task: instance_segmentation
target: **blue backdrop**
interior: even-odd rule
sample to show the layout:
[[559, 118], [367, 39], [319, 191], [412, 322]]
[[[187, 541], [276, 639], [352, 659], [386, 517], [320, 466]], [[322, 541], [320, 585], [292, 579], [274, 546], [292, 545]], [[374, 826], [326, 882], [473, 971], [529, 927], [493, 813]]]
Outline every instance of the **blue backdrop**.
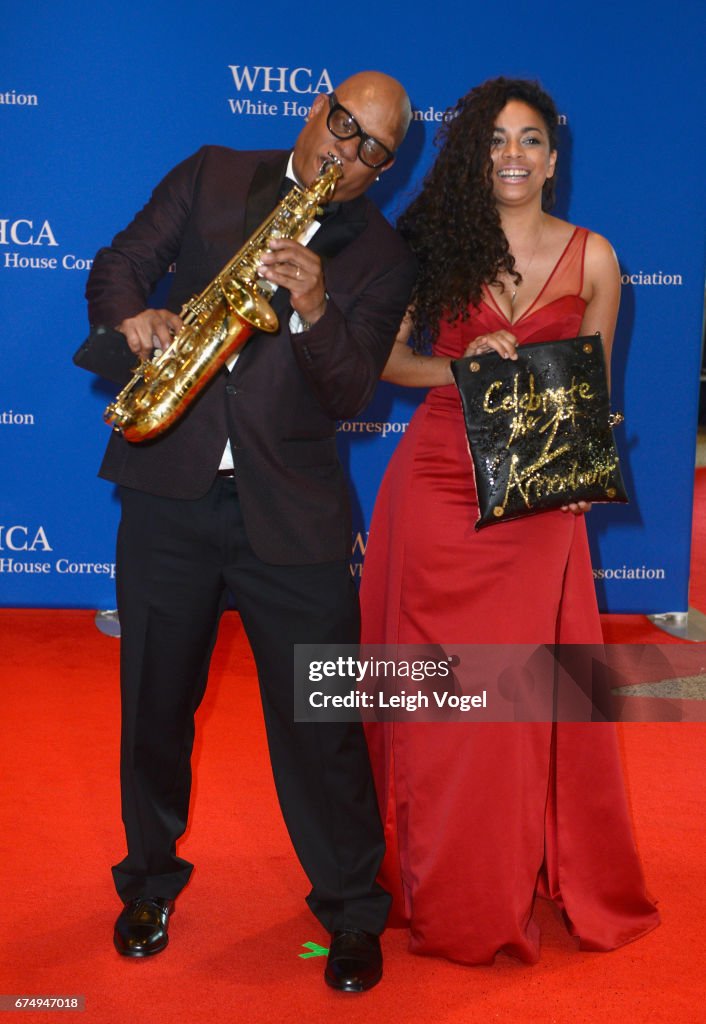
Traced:
[[[118, 510], [111, 487], [94, 476], [109, 432], [101, 417], [112, 390], [71, 365], [71, 354], [88, 332], [83, 293], [92, 257], [133, 216], [165, 171], [205, 142], [246, 148], [290, 145], [314, 96], [358, 69], [384, 69], [407, 84], [416, 117], [397, 163], [371, 193], [392, 220], [406, 203], [433, 158], [433, 138], [444, 110], [475, 83], [499, 74], [538, 78], [554, 96], [562, 113], [559, 214], [604, 234], [615, 244], [623, 271], [623, 296], [613, 365], [614, 405], [627, 416], [618, 436], [632, 502], [628, 508], [595, 508], [589, 518], [598, 598], [604, 610], [657, 612], [686, 610], [704, 277], [702, 186], [704, 155], [701, 99], [705, 61], [699, 4], [592, 3], [571, 10], [543, 0], [505, 15], [492, 5], [449, 2], [395, 9], [366, 1], [344, 10], [314, 3], [293, 12], [290, 4], [223, 5], [212, 0], [124, 1], [109, 10], [92, 2], [30, 3], [6, 10], [3, 27], [0, 102], [3, 143], [0, 153], [0, 280], [3, 290], [3, 371], [0, 383], [0, 585], [3, 605], [114, 607], [114, 539]], [[356, 517], [352, 566], [360, 574], [373, 499], [385, 466], [420, 397], [383, 384], [359, 422], [338, 425], [342, 456], [350, 469]]]

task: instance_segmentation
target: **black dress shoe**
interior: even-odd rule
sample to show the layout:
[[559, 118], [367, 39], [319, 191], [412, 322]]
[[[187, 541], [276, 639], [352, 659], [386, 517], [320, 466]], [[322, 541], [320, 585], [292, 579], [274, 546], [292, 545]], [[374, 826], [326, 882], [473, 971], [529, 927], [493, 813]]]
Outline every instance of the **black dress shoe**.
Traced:
[[382, 956], [379, 937], [374, 934], [359, 930], [340, 930], [333, 933], [324, 977], [328, 985], [341, 991], [352, 992], [360, 992], [370, 989], [382, 979]]
[[168, 944], [168, 923], [170, 915], [174, 909], [174, 901], [155, 897], [141, 897], [127, 903], [117, 919], [114, 931], [114, 944], [117, 951], [122, 955], [130, 957], [144, 957], [161, 952]]

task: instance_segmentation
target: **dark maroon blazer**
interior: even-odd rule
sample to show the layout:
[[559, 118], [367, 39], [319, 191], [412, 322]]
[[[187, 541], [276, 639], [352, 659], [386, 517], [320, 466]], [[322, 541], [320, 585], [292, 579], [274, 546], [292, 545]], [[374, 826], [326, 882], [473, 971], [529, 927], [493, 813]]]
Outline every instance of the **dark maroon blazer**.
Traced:
[[[365, 195], [340, 205], [338, 212], [325, 219], [310, 245], [322, 258], [329, 301], [324, 316], [306, 332], [290, 333], [288, 291], [280, 288], [272, 301], [281, 321], [277, 334], [254, 333], [245, 345], [231, 374], [224, 371], [213, 379], [180, 421], [157, 439], [134, 444], [113, 431], [99, 475], [124, 486], [167, 497], [193, 499], [202, 496], [213, 483], [228, 436], [231, 441], [239, 496], [249, 540], [259, 558], [273, 564], [307, 564], [349, 558], [351, 527], [347, 486], [336, 448], [336, 421], [358, 415], [372, 396], [408, 302], [415, 275], [415, 262], [400, 237]], [[288, 152], [241, 152], [208, 145], [180, 164], [165, 177], [134, 221], [96, 256], [86, 289], [91, 325], [114, 326], [145, 308], [151, 291], [175, 261], [175, 277], [167, 305], [177, 313], [184, 302], [204, 289], [276, 205], [288, 158]]]

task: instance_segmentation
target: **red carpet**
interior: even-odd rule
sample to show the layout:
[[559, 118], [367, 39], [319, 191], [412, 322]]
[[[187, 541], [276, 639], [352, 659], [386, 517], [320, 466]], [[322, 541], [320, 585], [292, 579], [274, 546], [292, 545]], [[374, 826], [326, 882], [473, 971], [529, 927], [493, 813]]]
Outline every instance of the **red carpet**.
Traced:
[[[0, 611], [2, 646], [2, 780], [0, 939], [0, 993], [19, 995], [85, 995], [87, 1022], [223, 1022], [312, 1024], [337, 1016], [348, 1022], [491, 1022], [574, 1024], [623, 1020], [689, 1024], [704, 1019], [702, 936], [706, 912], [704, 878], [706, 871], [704, 724], [633, 724], [620, 726], [633, 816], [649, 886], [660, 902], [663, 926], [642, 940], [610, 954], [582, 954], [546, 905], [539, 908], [544, 941], [541, 964], [530, 968], [500, 956], [494, 968], [470, 968], [407, 954], [405, 932], [390, 929], [385, 935], [386, 973], [383, 985], [360, 997], [329, 992], [321, 978], [323, 959], [298, 957], [307, 941], [326, 944], [327, 938], [302, 902], [307, 884], [294, 858], [276, 804], [266, 753], [253, 668], [237, 614], [225, 616], [210, 686], [201, 714], [192, 823], [181, 851], [198, 866], [172, 920], [170, 949], [156, 958], [138, 962], [121, 960], [111, 946], [112, 924], [118, 908], [108, 868], [123, 854], [118, 799], [118, 643], [95, 630], [91, 611]], [[24, 1013], [20, 1019], [47, 1021], [55, 1015], [48, 1011]]]
[[[0, 610], [1, 672], [0, 761], [0, 996], [86, 996], [86, 1012], [78, 1018], [91, 1024], [237, 1022], [249, 1024], [314, 1024], [334, 1017], [351, 1024], [372, 1021], [445, 1024], [588, 1024], [628, 1020], [633, 1024], [695, 1024], [706, 1019], [701, 933], [706, 921], [706, 791], [705, 724], [624, 724], [619, 726], [632, 811], [649, 887], [659, 900], [664, 924], [644, 939], [607, 955], [580, 953], [548, 905], [537, 909], [543, 933], [542, 961], [532, 968], [499, 956], [494, 967], [470, 968], [407, 954], [405, 932], [390, 929], [384, 937], [385, 982], [362, 997], [328, 991], [321, 978], [323, 959], [299, 957], [308, 942], [326, 944], [327, 938], [302, 902], [308, 886], [293, 855], [277, 808], [266, 751], [253, 665], [238, 617], [233, 612], [224, 618], [207, 697], [200, 711], [192, 821], [181, 851], [197, 864], [191, 884], [179, 900], [166, 953], [144, 961], [124, 961], [111, 949], [112, 924], [119, 908], [108, 867], [122, 856], [118, 785], [118, 643], [95, 630], [92, 611]], [[605, 637], [612, 642], [676, 643], [641, 616], [604, 616]], [[706, 514], [695, 515], [690, 604], [706, 613]], [[706, 470], [697, 471], [697, 509], [706, 509]], [[23, 1012], [17, 1020], [53, 1020], [57, 1010]]]

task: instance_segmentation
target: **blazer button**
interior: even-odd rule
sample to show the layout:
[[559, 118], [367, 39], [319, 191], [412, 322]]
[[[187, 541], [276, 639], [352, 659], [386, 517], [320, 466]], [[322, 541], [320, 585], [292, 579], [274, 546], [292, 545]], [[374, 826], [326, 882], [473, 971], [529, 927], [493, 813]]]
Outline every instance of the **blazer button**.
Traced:
[[235, 386], [229, 384], [229, 385], [226, 386], [226, 393], [230, 395], [235, 395], [237, 394], [237, 390]]

